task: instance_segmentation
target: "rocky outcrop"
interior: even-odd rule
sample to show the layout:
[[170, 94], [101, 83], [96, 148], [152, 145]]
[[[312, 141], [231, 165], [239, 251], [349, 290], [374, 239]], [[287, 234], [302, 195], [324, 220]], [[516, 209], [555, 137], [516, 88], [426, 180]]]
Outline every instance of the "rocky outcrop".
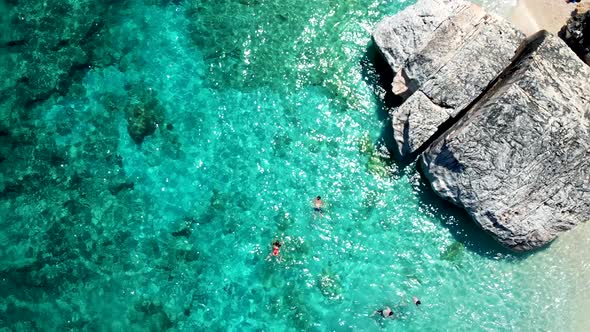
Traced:
[[483, 96], [462, 119], [435, 141], [422, 155], [422, 167], [434, 190], [443, 197], [464, 208], [482, 228], [490, 233], [503, 245], [516, 250], [529, 250], [543, 246], [552, 240], [561, 232], [590, 219], [590, 96], [587, 92], [590, 88], [590, 71], [560, 39], [545, 32], [541, 32], [533, 36], [506, 75]]
[[465, 2], [462, 0], [450, 1], [452, 0], [429, 0], [427, 1], [420, 1], [394, 16], [384, 18], [377, 26], [373, 34], [373, 39], [386, 60], [395, 73], [401, 69], [407, 59], [425, 46], [430, 41], [435, 30], [447, 17], [451, 15], [458, 5]]
[[[427, 29], [417, 30], [415, 20], [408, 19], [408, 15], [418, 15], [416, 10], [409, 7], [409, 13], [400, 14], [381, 23], [374, 35], [375, 42], [395, 72], [393, 90], [407, 99], [392, 115], [399, 155], [412, 157], [421, 152], [420, 165], [435, 192], [442, 197], [465, 209], [476, 223], [506, 247], [519, 251], [529, 250], [541, 247], [553, 240], [559, 233], [590, 219], [590, 93], [590, 70], [562, 40], [545, 32], [541, 32], [522, 42], [523, 35], [502, 20], [484, 13], [476, 7], [461, 2], [441, 11], [443, 19], [431, 20], [442, 22], [429, 32], [425, 40], [413, 35]], [[404, 53], [378, 39], [391, 30], [400, 40], [399, 45], [410, 45], [411, 54]], [[420, 0], [414, 7], [427, 8], [443, 2], [435, 0]]]
[[[455, 117], [464, 109], [509, 65], [520, 42], [525, 38], [524, 34], [499, 17], [487, 13], [478, 6], [466, 2], [458, 1], [452, 8], [452, 12], [434, 29], [430, 40], [408, 57], [404, 56], [405, 60], [398, 70], [393, 83], [393, 92], [408, 97], [407, 102], [392, 112], [392, 122], [397, 154], [405, 158], [415, 153], [449, 120]], [[375, 35], [384, 35], [379, 29], [387, 31], [395, 30], [381, 24]], [[433, 1], [423, 1], [418, 4], [427, 4]], [[388, 49], [384, 49], [382, 54], [388, 54]]]
[[561, 31], [559, 35], [574, 51], [586, 64], [590, 65], [590, 4], [588, 4], [589, 9], [585, 12], [574, 12], [571, 17]]

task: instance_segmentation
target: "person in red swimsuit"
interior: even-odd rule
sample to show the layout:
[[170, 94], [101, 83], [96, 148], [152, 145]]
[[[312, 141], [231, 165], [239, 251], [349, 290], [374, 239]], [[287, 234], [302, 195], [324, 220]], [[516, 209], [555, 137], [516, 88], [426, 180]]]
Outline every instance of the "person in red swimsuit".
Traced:
[[267, 260], [274, 256], [278, 258], [276, 259], [280, 262], [282, 259], [280, 252], [281, 243], [277, 240], [272, 243], [273, 247], [272, 252], [267, 256], [266, 260]]

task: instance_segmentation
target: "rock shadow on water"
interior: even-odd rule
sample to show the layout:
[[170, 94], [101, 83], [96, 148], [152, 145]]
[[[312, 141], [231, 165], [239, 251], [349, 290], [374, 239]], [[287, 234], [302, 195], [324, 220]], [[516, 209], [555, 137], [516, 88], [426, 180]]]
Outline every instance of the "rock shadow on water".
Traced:
[[395, 74], [376, 46], [374, 42], [371, 42], [367, 47], [364, 55], [359, 62], [362, 69], [362, 76], [369, 86], [373, 86], [372, 90], [376, 98], [376, 102], [380, 111], [377, 115], [379, 120], [386, 120], [390, 111], [394, 108], [400, 106], [404, 99], [394, 94], [391, 89], [391, 84]]
[[[372, 41], [368, 46], [363, 57], [361, 59], [360, 64], [363, 78], [372, 89], [377, 109], [376, 115], [378, 120], [384, 124], [379, 141], [391, 152], [397, 151], [395, 147], [394, 137], [390, 114], [392, 112], [404, 102], [403, 98], [394, 94], [392, 91], [391, 84], [395, 74], [376, 46]], [[402, 172], [397, 175], [403, 175], [404, 169], [413, 161], [400, 158], [392, 153], [390, 153], [390, 162], [395, 164], [397, 172]]]

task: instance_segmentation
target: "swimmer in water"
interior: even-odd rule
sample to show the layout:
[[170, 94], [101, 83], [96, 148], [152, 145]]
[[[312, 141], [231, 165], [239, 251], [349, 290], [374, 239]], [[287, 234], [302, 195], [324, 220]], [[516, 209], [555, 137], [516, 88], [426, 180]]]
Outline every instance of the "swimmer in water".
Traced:
[[323, 212], [322, 208], [324, 207], [324, 201], [322, 201], [321, 196], [317, 196], [313, 201], [314, 213], [314, 220], [315, 218], [318, 213], [321, 219], [323, 216]]
[[280, 262], [281, 262], [282, 258], [280, 254], [280, 250], [281, 244], [278, 240], [272, 243], [273, 247], [271, 254], [270, 252], [266, 259], [267, 260], [271, 259], [272, 256], [277, 257], [277, 261]]
[[421, 301], [415, 296], [413, 296], [413, 301], [417, 307], [421, 305]]
[[378, 313], [379, 314], [384, 318], [388, 318], [395, 319], [394, 314], [390, 307], [386, 307], [385, 309], [380, 309], [374, 312], [373, 312], [372, 316]]

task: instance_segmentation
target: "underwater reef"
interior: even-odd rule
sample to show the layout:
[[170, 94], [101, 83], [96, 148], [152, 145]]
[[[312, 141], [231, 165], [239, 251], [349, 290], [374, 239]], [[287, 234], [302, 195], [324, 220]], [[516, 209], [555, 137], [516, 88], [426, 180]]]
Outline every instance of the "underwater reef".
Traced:
[[28, 1], [12, 1], [4, 2], [2, 24], [6, 33], [2, 33], [0, 65], [3, 82], [0, 88], [0, 103], [10, 103], [14, 109], [20, 105], [27, 106], [46, 99], [55, 93], [65, 95], [72, 84], [81, 78], [85, 72], [94, 66], [104, 66], [116, 62], [116, 55], [110, 52], [101, 52], [104, 33], [109, 24], [109, 12], [117, 10], [121, 5], [119, 1], [100, 1], [83, 0], [79, 1], [52, 1], [48, 2]]
[[[88, 306], [79, 299], [91, 302], [112, 288], [122, 287], [126, 279], [147, 269], [122, 248], [135, 247], [138, 255], [149, 256], [155, 273], [162, 279], [170, 278], [182, 264], [194, 265], [197, 249], [193, 247], [177, 248], [172, 234], [139, 242], [135, 232], [144, 219], [146, 208], [134, 188], [134, 181], [123, 169], [123, 157], [118, 154], [121, 130], [115, 124], [117, 119], [129, 118], [128, 138], [140, 144], [145, 136], [153, 134], [159, 124], [164, 125], [165, 109], [158, 100], [155, 92], [139, 80], [131, 80], [121, 89], [106, 90], [99, 96], [100, 104], [94, 107], [70, 102], [86, 95], [82, 80], [89, 71], [112, 66], [123, 68], [120, 62], [123, 56], [133, 51], [133, 42], [122, 49], [112, 42], [111, 31], [116, 19], [127, 7], [128, 1], [77, 1], [3, 1], [0, 5], [3, 13], [0, 24], [4, 31], [0, 43], [0, 70], [3, 78], [0, 88], [0, 199], [3, 234], [12, 240], [1, 244], [0, 283], [2, 303], [0, 318], [4, 327], [14, 330], [36, 330], [46, 328], [58, 330], [105, 329], [104, 321], [98, 316], [102, 308]], [[163, 309], [160, 299], [144, 298], [131, 307], [121, 308], [121, 315], [133, 323], [154, 330], [164, 330], [173, 326], [177, 317], [185, 317], [181, 311], [175, 316]], [[49, 100], [55, 105], [48, 110], [38, 106]], [[44, 326], [39, 325], [40, 319], [52, 312], [56, 315], [47, 318]], [[69, 321], [57, 320], [60, 316], [72, 317]], [[108, 223], [109, 219], [125, 223]], [[168, 138], [173, 139], [173, 133], [166, 133]]]

